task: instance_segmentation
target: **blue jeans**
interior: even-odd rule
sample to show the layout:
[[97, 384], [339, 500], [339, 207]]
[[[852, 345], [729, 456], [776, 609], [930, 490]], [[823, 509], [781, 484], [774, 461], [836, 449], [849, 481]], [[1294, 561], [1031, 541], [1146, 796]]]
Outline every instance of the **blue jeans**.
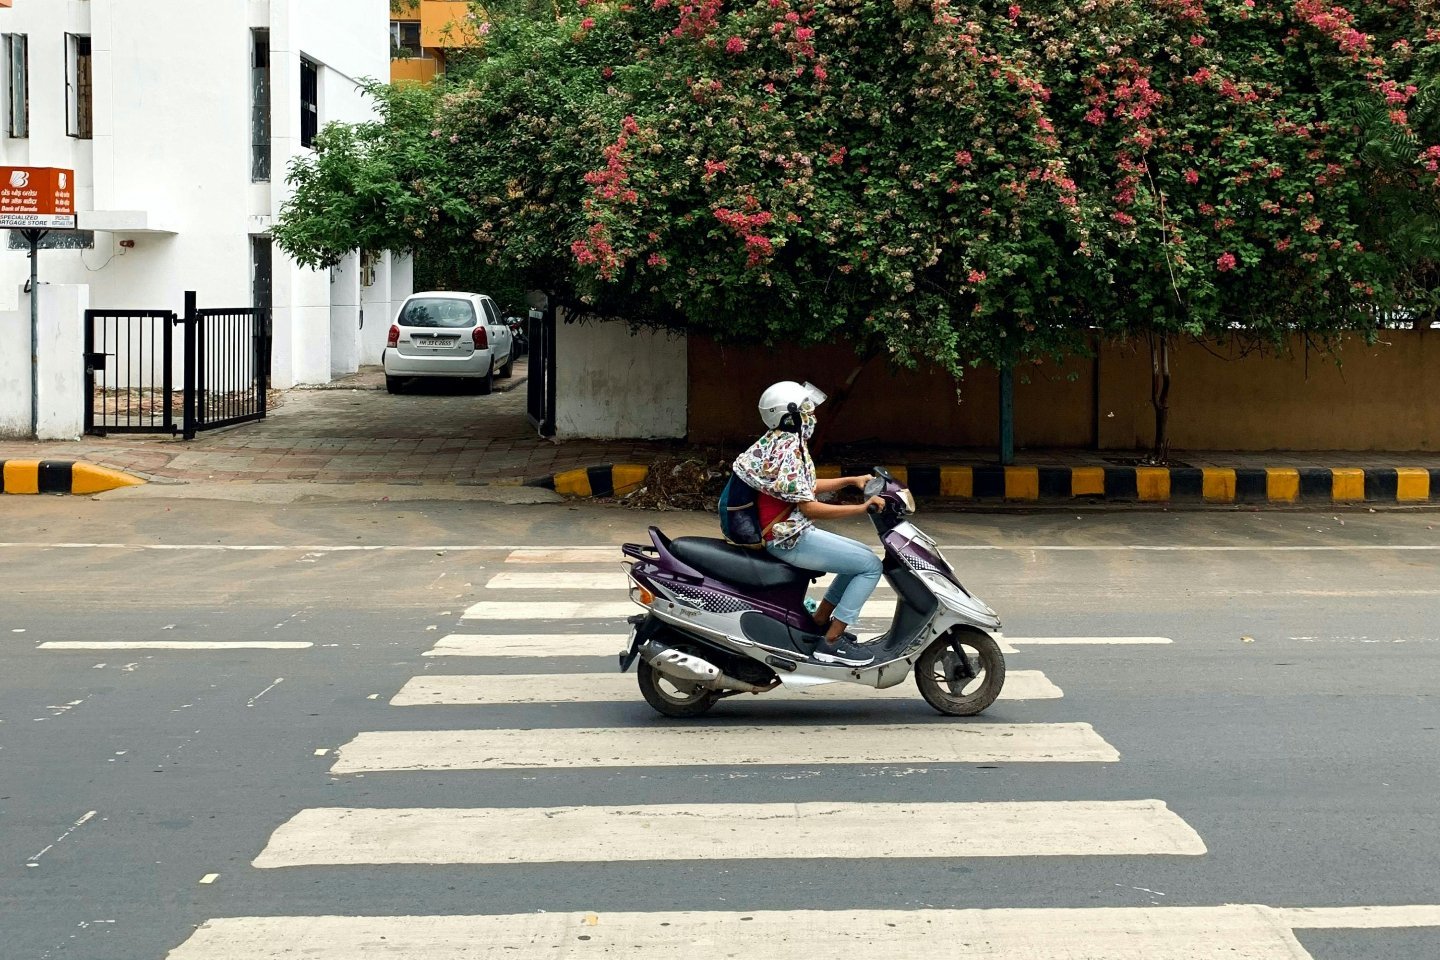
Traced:
[[861, 607], [876, 588], [882, 572], [882, 561], [860, 542], [813, 527], [804, 532], [793, 546], [783, 547], [767, 544], [766, 549], [771, 555], [789, 564], [804, 569], [829, 572], [838, 574], [823, 598], [834, 605], [833, 618], [848, 626], [853, 625], [859, 617]]

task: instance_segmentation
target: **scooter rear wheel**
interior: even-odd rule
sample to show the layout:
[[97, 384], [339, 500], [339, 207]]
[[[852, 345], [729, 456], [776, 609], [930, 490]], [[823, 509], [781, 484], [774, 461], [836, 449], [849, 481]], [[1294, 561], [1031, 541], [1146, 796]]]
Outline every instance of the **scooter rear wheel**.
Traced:
[[[1003, 688], [1006, 668], [1003, 655], [993, 638], [978, 631], [966, 630], [937, 638], [920, 656], [915, 665], [915, 677], [922, 696], [928, 704], [942, 714], [950, 716], [972, 716], [980, 713], [993, 703]], [[952, 646], [952, 639], [960, 644], [970, 664], [974, 677], [964, 676], [959, 660]]]
[[642, 695], [655, 710], [668, 717], [682, 719], [696, 718], [706, 714], [719, 698], [717, 692], [697, 686], [689, 689], [682, 683], [659, 672], [642, 659], [637, 663], [637, 678]]

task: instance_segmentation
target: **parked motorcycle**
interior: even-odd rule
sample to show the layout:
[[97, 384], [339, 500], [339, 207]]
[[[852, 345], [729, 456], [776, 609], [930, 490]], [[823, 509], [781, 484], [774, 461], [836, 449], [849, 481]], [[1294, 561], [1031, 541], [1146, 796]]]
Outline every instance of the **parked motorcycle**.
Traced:
[[523, 318], [511, 316], [506, 318], [506, 322], [511, 331], [513, 348], [516, 356], [528, 356], [528, 322]]
[[994, 610], [966, 590], [935, 542], [906, 518], [917, 511], [911, 492], [884, 468], [876, 467], [864, 489], [864, 497], [880, 496], [886, 505], [870, 513], [884, 551], [883, 574], [898, 598], [890, 629], [876, 638], [851, 646], [874, 654], [874, 661], [859, 668], [818, 662], [811, 654], [822, 638], [804, 604], [808, 585], [823, 573], [799, 569], [758, 550], [732, 545], [723, 540], [693, 537], [669, 539], [656, 527], [649, 527], [651, 544], [624, 544], [630, 597], [646, 611], [629, 619], [633, 634], [619, 661], [622, 673], [638, 660], [639, 689], [648, 703], [666, 717], [701, 717], [719, 700], [742, 693], [761, 694], [783, 687], [798, 690], [838, 682], [886, 689], [904, 681], [913, 668], [922, 698], [943, 715], [968, 716], [980, 713], [998, 697], [1005, 679], [1005, 661], [994, 636], [1002, 626]]

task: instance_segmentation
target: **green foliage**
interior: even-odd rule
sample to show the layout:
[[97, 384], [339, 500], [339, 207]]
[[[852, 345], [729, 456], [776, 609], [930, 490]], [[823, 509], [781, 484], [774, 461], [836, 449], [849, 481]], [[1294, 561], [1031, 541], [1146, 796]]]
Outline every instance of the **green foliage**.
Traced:
[[1249, 334], [1264, 339], [1375, 328], [1378, 316], [1435, 312], [1440, 242], [1440, 23], [1432, 5], [1373, 0], [1032, 0], [1026, 3], [895, 0], [671, 0], [554, 6], [518, 0], [514, 9], [481, 10], [483, 44], [435, 88], [374, 87], [383, 123], [326, 129], [315, 154], [297, 161], [277, 241], [301, 262], [324, 265], [357, 246], [411, 250], [449, 275], [512, 291], [539, 286], [568, 308], [645, 323], [697, 327], [726, 340], [814, 343], [846, 338], [904, 364], [931, 362], [952, 370], [1075, 350], [1093, 328], [1114, 336]]

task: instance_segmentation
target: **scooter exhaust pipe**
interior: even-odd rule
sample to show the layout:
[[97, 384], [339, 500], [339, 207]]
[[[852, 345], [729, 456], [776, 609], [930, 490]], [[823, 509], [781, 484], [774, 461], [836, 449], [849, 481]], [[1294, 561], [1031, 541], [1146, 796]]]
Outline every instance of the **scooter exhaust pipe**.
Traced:
[[695, 683], [708, 689], [755, 693], [762, 693], [772, 689], [774, 685], [760, 686], [728, 676], [716, 666], [701, 658], [675, 649], [652, 639], [642, 644], [639, 651], [641, 656], [652, 668], [671, 678], [682, 682]]

